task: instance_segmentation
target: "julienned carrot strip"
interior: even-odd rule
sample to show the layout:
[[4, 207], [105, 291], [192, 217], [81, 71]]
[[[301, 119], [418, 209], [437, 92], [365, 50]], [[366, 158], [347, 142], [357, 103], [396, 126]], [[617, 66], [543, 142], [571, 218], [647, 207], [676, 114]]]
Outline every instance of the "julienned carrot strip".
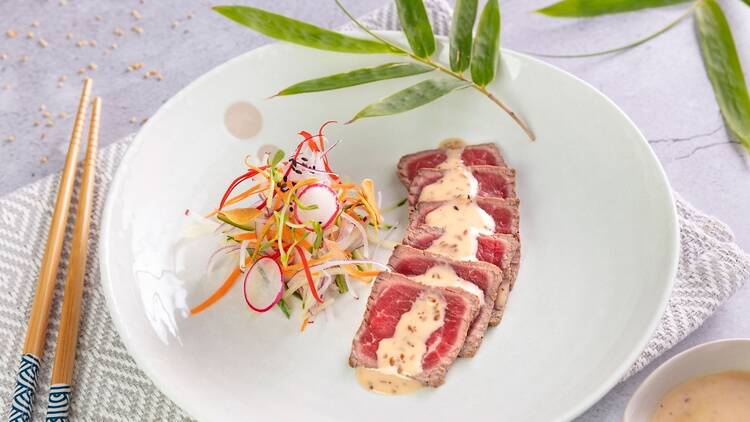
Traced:
[[324, 303], [319, 296], [311, 272], [305, 256], [304, 251], [300, 246], [295, 246], [296, 249], [299, 255], [305, 274], [307, 278], [309, 287], [312, 294], [315, 300], [320, 303]]
[[234, 239], [239, 241], [246, 240], [253, 240], [257, 239], [257, 237], [256, 233], [252, 232], [244, 232], [239, 234], [233, 235], [232, 236]]
[[234, 179], [225, 192], [220, 202], [218, 209], [221, 210], [230, 194], [241, 182], [250, 178], [269, 167], [268, 165], [258, 168], [254, 168], [243, 174]]
[[300, 332], [303, 332], [308, 324], [309, 322], [309, 318], [305, 318], [302, 323], [300, 327]]
[[382, 271], [363, 271], [358, 269], [352, 265], [347, 265], [342, 267], [351, 275], [357, 277], [370, 277], [377, 276]]
[[352, 183], [333, 183], [331, 186], [332, 189], [351, 189], [356, 187], [356, 184]]
[[[266, 185], [259, 184], [254, 186], [246, 191], [231, 198], [226, 201], [225, 206], [232, 205], [254, 194], [258, 193], [269, 187]], [[214, 209], [214, 210], [204, 216], [207, 218], [211, 217], [217, 214], [219, 211], [218, 209]]]
[[[242, 272], [238, 265], [229, 275], [218, 289], [208, 298], [203, 302], [191, 310], [192, 315], [198, 314], [212, 305], [225, 295], [234, 284]], [[245, 262], [249, 262], [249, 257]]]

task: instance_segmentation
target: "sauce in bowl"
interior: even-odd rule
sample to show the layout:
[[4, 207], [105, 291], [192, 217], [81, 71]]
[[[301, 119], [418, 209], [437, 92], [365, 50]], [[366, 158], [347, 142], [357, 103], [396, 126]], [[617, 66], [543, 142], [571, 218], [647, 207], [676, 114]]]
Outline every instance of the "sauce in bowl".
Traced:
[[733, 370], [706, 375], [689, 380], [677, 386], [664, 396], [651, 418], [651, 422], [666, 422], [677, 421], [681, 422], [702, 421], [750, 421], [750, 371]]

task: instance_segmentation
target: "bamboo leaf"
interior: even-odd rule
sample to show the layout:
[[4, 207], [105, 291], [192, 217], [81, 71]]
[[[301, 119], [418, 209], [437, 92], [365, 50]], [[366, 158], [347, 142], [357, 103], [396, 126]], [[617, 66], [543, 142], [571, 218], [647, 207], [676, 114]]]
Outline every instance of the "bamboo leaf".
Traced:
[[413, 52], [417, 56], [423, 58], [431, 56], [435, 50], [435, 41], [431, 26], [422, 0], [396, 0], [396, 4], [400, 22]]
[[399, 54], [403, 53], [382, 42], [358, 38], [345, 35], [280, 15], [252, 7], [242, 6], [214, 6], [214, 10], [233, 21], [272, 38], [323, 50], [351, 53], [376, 54], [380, 53]]
[[450, 35], [450, 50], [449, 54], [451, 70], [458, 72], [462, 72], [468, 68], [471, 60], [472, 40], [472, 32], [476, 17], [477, 7], [477, 0], [456, 0], [456, 5], [453, 17]]
[[431, 102], [457, 89], [471, 85], [468, 82], [453, 78], [436, 78], [423, 81], [380, 100], [367, 106], [355, 115], [349, 122], [352, 122], [363, 118], [392, 115], [411, 110]]
[[704, 64], [718, 103], [728, 127], [750, 153], [750, 97], [729, 25], [718, 3], [714, 0], [702, 0], [698, 6], [696, 14], [696, 21]]
[[691, 0], [563, 0], [536, 11], [536, 12], [550, 16], [559, 17], [587, 17], [626, 12], [649, 8], [662, 7], [690, 1]]
[[498, 0], [488, 0], [484, 7], [479, 20], [477, 31], [474, 41], [471, 62], [471, 73], [473, 82], [481, 86], [485, 86], [491, 82], [495, 77], [499, 56], [500, 34], [500, 12]]
[[374, 67], [358, 69], [349, 72], [336, 74], [320, 78], [305, 81], [289, 86], [278, 93], [277, 96], [289, 95], [322, 91], [331, 90], [379, 81], [396, 78], [404, 77], [428, 72], [434, 70], [434, 68], [423, 64], [415, 63], [404, 63], [390, 63]]

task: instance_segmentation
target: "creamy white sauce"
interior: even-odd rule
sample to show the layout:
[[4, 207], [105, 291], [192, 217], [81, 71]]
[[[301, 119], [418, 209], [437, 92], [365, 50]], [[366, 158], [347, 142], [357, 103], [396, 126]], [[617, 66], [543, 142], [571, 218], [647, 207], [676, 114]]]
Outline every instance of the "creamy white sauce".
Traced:
[[368, 370], [358, 370], [356, 375], [359, 383], [367, 389], [387, 394], [403, 394], [411, 392], [420, 387], [419, 382], [407, 377], [417, 375], [422, 372], [422, 360], [427, 350], [426, 342], [430, 335], [444, 324], [446, 302], [431, 294], [423, 294], [414, 301], [410, 310], [401, 315], [392, 337], [381, 340], [377, 350], [377, 368]]
[[474, 199], [478, 192], [478, 183], [476, 179], [468, 169], [462, 166], [446, 169], [443, 173], [443, 177], [435, 182], [424, 187], [420, 193], [418, 202], [438, 201], [462, 199]]
[[732, 421], [750, 421], [750, 371], [727, 371], [695, 378], [677, 386], [663, 397], [659, 406], [651, 417], [651, 422], [677, 422]]
[[420, 275], [413, 275], [408, 277], [411, 279], [422, 284], [439, 287], [456, 287], [464, 290], [476, 296], [482, 305], [484, 302], [484, 295], [481, 289], [476, 285], [459, 277], [451, 265], [437, 265], [430, 268], [424, 273]]
[[387, 373], [377, 369], [361, 367], [355, 368], [355, 375], [358, 382], [362, 387], [368, 390], [388, 395], [398, 395], [409, 394], [424, 387], [418, 380], [397, 374]]
[[451, 201], [440, 206], [426, 215], [425, 220], [426, 225], [443, 229], [443, 233], [428, 246], [427, 251], [452, 258], [456, 260], [466, 260], [477, 261], [476, 255], [478, 247], [478, 235], [483, 234], [493, 234], [495, 227], [495, 222], [491, 216], [473, 201], [464, 202], [460, 201]]
[[462, 158], [463, 147], [453, 148], [455, 147], [447, 147], [445, 150], [446, 156], [446, 160], [437, 166], [438, 169], [449, 169], [459, 167], [464, 165]]

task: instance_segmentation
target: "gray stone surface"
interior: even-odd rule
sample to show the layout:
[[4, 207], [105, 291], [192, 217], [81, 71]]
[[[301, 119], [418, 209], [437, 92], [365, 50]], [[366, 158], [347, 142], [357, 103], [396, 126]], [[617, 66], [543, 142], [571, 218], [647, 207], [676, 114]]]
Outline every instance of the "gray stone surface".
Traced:
[[[56, 0], [5, 0], [0, 6], [0, 196], [62, 167], [71, 117], [59, 117], [58, 112], [70, 112], [78, 93], [81, 77], [76, 71], [94, 62], [96, 69], [85, 72], [96, 78], [96, 93], [104, 97], [106, 109], [102, 131], [105, 145], [139, 128], [139, 122], [154, 113], [162, 103], [195, 78], [221, 62], [270, 41], [227, 22], [207, 9], [211, 2], [194, 0], [97, 1], [70, 0], [63, 6]], [[598, 58], [547, 60], [587, 81], [605, 93], [633, 119], [653, 145], [675, 189], [696, 206], [719, 217], [732, 227], [742, 248], [750, 251], [750, 170], [737, 145], [731, 142], [726, 132], [701, 62], [692, 23], [687, 20], [669, 33], [645, 45], [626, 52]], [[591, 20], [554, 19], [528, 13], [552, 0], [503, 0], [503, 45], [517, 50], [554, 53], [580, 53], [616, 46], [654, 31], [681, 13], [685, 5]], [[746, 286], [697, 331], [638, 375], [618, 386], [581, 417], [580, 421], [619, 421], [629, 397], [647, 374], [670, 356], [693, 345], [719, 338], [746, 336], [750, 333], [750, 286]], [[334, 28], [346, 20], [329, 1], [257, 0], [248, 3]], [[737, 0], [723, 0], [746, 71], [750, 68], [750, 9]], [[385, 0], [347, 1], [354, 14], [362, 14], [383, 4]], [[165, 80], [143, 79], [143, 74], [152, 68], [163, 75]], [[47, 127], [40, 107], [43, 103], [52, 115], [52, 126]], [[79, 40], [96, 40], [96, 46], [75, 46]], [[133, 62], [145, 64], [138, 72], [126, 71]], [[3, 33], [14, 28], [19, 35], [10, 39]], [[46, 49], [38, 45], [39, 36], [48, 42]], [[65, 74], [67, 79], [60, 88], [57, 79]], [[141, 36], [131, 29], [134, 25], [143, 28]], [[118, 26], [124, 30], [122, 37], [113, 33]], [[142, 19], [130, 15], [137, 8]], [[27, 31], [34, 31], [34, 39], [27, 38]], [[116, 42], [116, 50], [104, 51]]]

